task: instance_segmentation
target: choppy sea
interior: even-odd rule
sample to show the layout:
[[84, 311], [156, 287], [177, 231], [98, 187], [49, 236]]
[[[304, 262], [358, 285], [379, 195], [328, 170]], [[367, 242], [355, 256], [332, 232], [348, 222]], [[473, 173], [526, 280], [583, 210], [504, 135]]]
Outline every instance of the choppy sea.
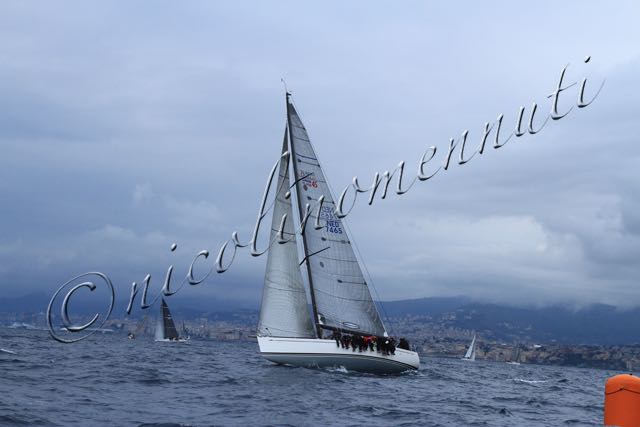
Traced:
[[154, 342], [150, 339], [129, 340], [122, 334], [95, 335], [75, 344], [61, 344], [51, 339], [46, 331], [0, 329], [0, 346], [17, 354], [0, 352], [0, 426], [206, 426], [221, 425], [328, 426], [523, 426], [602, 425], [604, 381], [619, 372], [585, 369], [429, 358], [422, 359], [420, 371], [392, 376], [367, 375], [338, 369], [326, 370], [277, 366], [261, 358], [256, 343], [191, 340], [191, 344]]

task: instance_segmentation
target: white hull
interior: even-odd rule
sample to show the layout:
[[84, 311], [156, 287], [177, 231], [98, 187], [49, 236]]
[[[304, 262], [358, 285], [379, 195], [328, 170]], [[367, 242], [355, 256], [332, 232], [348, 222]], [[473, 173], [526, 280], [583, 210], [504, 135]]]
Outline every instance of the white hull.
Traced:
[[367, 350], [362, 352], [342, 348], [337, 346], [335, 340], [327, 339], [286, 338], [266, 337], [258, 336], [257, 339], [262, 356], [274, 363], [305, 367], [342, 367], [352, 371], [386, 374], [398, 373], [409, 370], [418, 370], [420, 361], [416, 352], [396, 348], [395, 355], [384, 355], [376, 351]]

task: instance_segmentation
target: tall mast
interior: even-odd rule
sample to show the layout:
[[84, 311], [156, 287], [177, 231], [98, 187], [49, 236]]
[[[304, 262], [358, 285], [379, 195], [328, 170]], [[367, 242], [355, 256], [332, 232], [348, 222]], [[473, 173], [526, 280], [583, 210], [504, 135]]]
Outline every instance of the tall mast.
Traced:
[[[294, 178], [294, 185], [296, 192], [299, 217], [300, 224], [302, 221], [303, 215], [302, 204], [298, 190], [298, 186], [296, 183], [299, 178], [295, 153], [294, 145], [292, 142], [291, 118], [290, 93], [286, 91], [287, 122], [289, 130], [288, 134], [290, 151], [290, 158], [293, 164]], [[314, 319], [313, 320], [318, 338], [322, 338], [322, 329], [318, 321], [319, 320], [317, 309], [310, 266], [305, 232], [301, 232], [302, 236], [302, 244], [304, 255], [304, 260], [306, 267], [310, 291]]]

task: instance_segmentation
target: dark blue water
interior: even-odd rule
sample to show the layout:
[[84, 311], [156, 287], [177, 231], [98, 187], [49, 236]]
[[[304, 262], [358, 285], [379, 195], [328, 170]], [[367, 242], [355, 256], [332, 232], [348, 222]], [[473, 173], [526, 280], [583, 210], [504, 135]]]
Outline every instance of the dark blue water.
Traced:
[[78, 343], [65, 345], [52, 341], [46, 332], [0, 329], [0, 347], [16, 351], [17, 355], [0, 353], [0, 425], [116, 425], [191, 425], [195, 426], [228, 425], [444, 426], [523, 426], [602, 425], [604, 380], [617, 373], [597, 370], [527, 365], [516, 366], [478, 361], [474, 363], [447, 359], [424, 358], [420, 371], [396, 376], [374, 376], [335, 370], [319, 370], [276, 366], [260, 357], [256, 343], [194, 341], [190, 344], [160, 343], [142, 339], [128, 340], [122, 335], [99, 335]]

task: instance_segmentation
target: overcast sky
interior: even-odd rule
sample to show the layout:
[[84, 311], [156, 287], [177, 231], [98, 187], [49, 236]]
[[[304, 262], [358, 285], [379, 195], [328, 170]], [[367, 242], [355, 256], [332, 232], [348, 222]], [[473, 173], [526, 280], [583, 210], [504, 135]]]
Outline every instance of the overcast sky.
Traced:
[[[368, 207], [361, 199], [346, 220], [382, 300], [455, 295], [511, 304], [584, 304], [599, 302], [628, 306], [640, 306], [640, 29], [637, 24], [640, 8], [636, 2], [518, 3], [390, 2], [253, 2], [12, 2], [0, 4], [0, 285], [5, 294], [51, 293], [64, 281], [86, 271], [101, 271], [112, 277], [118, 294], [126, 297], [131, 281], [141, 281], [148, 272], [158, 288], [168, 265], [174, 264], [176, 277], [184, 275], [193, 256], [203, 248], [215, 252], [235, 230], [243, 241], [250, 237], [267, 175], [280, 153], [285, 117], [284, 91], [280, 79], [284, 76], [334, 191], [340, 191], [356, 174], [362, 184], [404, 159], [409, 175], [428, 146], [438, 146], [438, 162], [450, 139], [468, 128], [470, 148], [478, 144], [483, 124], [504, 113], [504, 134], [513, 129], [519, 107], [537, 101], [541, 120], [551, 109], [547, 97], [555, 88], [562, 68], [569, 62], [566, 83], [587, 79], [588, 97], [606, 77], [604, 89], [592, 105], [548, 124], [539, 134], [513, 139], [498, 151], [490, 147], [463, 167], [456, 164], [401, 196], [393, 195]], [[181, 293], [258, 303], [266, 257], [253, 258], [242, 249], [229, 270]], [[561, 110], [574, 103], [577, 91], [571, 88]]]

